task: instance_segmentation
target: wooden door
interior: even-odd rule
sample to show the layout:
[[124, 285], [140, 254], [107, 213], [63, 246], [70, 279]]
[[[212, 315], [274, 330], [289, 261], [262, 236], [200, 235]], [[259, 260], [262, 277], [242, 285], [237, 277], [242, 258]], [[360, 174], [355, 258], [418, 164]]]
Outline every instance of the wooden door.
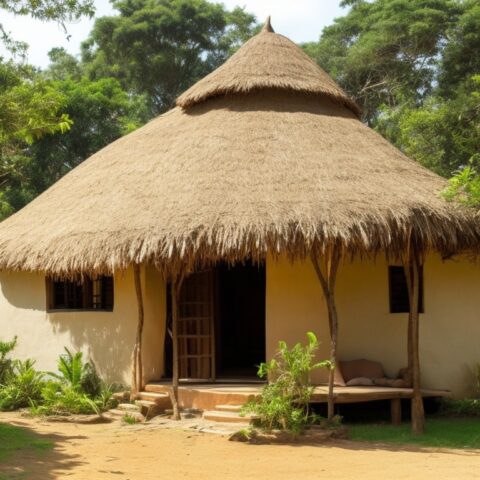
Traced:
[[184, 280], [180, 293], [178, 307], [179, 311], [178, 322], [179, 378], [184, 381], [214, 380], [215, 376], [214, 327], [214, 274], [213, 269], [192, 273]]

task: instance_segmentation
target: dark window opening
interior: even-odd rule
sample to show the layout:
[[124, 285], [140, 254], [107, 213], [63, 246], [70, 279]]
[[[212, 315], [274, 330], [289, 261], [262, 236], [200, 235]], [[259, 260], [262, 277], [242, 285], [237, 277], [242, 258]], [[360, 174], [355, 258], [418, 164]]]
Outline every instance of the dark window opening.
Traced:
[[[408, 289], [406, 281], [404, 266], [389, 266], [389, 289], [390, 313], [409, 313], [410, 308], [409, 303]], [[420, 313], [424, 313], [424, 295], [423, 268], [420, 266], [419, 277], [419, 294], [418, 309]]]
[[84, 277], [73, 280], [58, 280], [47, 277], [47, 310], [89, 310], [112, 311], [114, 303], [114, 284], [113, 277], [109, 276], [96, 276], [94, 277]]

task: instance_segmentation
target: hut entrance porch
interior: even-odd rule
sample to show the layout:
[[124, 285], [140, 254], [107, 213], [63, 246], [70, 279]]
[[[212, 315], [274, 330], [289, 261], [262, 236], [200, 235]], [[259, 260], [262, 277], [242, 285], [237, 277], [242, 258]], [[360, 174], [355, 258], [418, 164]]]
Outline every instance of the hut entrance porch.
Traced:
[[[178, 307], [178, 331], [177, 338], [180, 381], [245, 381], [257, 379], [256, 372], [259, 364], [265, 360], [265, 265], [248, 261], [240, 264], [231, 265], [221, 262], [211, 269], [195, 272], [186, 277], [179, 294]], [[166, 348], [166, 374], [172, 371], [172, 356]], [[169, 307], [168, 318], [171, 318], [171, 307]]]

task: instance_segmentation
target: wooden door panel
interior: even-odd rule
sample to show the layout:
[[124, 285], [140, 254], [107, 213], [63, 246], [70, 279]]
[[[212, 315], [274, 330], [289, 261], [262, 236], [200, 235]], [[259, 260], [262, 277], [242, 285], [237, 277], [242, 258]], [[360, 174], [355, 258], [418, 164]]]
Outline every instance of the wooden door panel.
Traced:
[[212, 270], [206, 270], [191, 274], [184, 280], [180, 294], [178, 308], [179, 308], [178, 323], [179, 372], [181, 380], [213, 380], [215, 376], [214, 353], [214, 295], [213, 286], [214, 274]]

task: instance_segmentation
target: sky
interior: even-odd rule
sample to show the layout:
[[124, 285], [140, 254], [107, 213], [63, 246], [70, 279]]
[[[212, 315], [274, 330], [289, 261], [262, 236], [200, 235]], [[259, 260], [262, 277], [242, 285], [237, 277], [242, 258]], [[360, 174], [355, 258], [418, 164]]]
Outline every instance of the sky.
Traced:
[[[229, 9], [239, 6], [256, 15], [257, 19], [262, 22], [269, 14], [272, 19], [272, 25], [277, 32], [287, 36], [297, 43], [317, 40], [324, 26], [331, 24], [334, 18], [341, 16], [343, 11], [339, 6], [340, 0], [225, 0], [221, 2]], [[78, 55], [80, 50], [80, 44], [88, 35], [93, 25], [94, 19], [84, 19], [67, 25], [68, 37], [60, 26], [51, 22], [42, 22], [25, 17], [15, 17], [0, 10], [1, 14], [0, 20], [6, 30], [10, 32], [15, 40], [24, 41], [29, 45], [28, 58], [29, 63], [42, 67], [48, 64], [48, 51], [54, 47], [63, 47], [73, 55]], [[108, 0], [95, 0], [96, 12], [96, 17], [115, 14]], [[5, 55], [0, 46], [0, 55]]]

